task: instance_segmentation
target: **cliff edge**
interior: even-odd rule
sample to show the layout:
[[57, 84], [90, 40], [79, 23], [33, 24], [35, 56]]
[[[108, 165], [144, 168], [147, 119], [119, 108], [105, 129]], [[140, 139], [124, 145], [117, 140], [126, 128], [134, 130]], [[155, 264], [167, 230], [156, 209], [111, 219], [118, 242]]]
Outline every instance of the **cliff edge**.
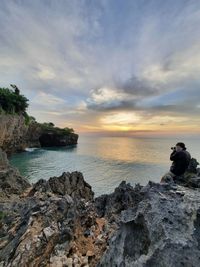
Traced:
[[78, 140], [78, 134], [76, 134], [66, 128], [65, 129], [57, 128], [59, 127], [50, 126], [46, 123], [41, 124], [34, 121], [27, 124], [24, 116], [17, 114], [0, 114], [0, 146], [3, 150], [9, 154], [16, 152], [24, 151], [28, 147], [44, 147], [59, 146], [76, 145]]

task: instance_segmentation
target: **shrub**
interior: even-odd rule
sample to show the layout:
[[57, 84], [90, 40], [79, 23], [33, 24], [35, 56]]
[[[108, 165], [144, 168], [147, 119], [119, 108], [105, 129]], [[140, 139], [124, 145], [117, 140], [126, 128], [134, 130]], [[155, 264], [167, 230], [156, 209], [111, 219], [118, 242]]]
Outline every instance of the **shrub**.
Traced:
[[55, 133], [63, 135], [68, 135], [72, 133], [74, 133], [74, 129], [66, 127], [64, 128], [55, 127], [53, 123], [51, 122], [47, 122], [49, 123], [39, 123], [43, 130], [48, 131], [46, 132], [51, 131], [51, 132], [53, 131]]

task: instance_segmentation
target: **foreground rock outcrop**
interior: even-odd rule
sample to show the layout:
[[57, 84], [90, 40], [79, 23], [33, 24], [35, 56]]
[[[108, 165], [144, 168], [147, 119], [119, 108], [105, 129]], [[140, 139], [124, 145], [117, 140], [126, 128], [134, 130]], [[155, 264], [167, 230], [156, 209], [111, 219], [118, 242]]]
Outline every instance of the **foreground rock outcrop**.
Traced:
[[[86, 183], [81, 173], [77, 172], [69, 173], [64, 173], [59, 177], [52, 177], [48, 181], [42, 180], [31, 186], [29, 183], [25, 184], [26, 180], [13, 171], [13, 177], [6, 175], [11, 167], [8, 162], [5, 153], [1, 151], [0, 158], [0, 162], [5, 175], [0, 177], [1, 192], [3, 193], [0, 203], [0, 266], [36, 266], [96, 266], [106, 247], [106, 239], [102, 239], [100, 235], [108, 236], [110, 232], [109, 228], [106, 230], [102, 228], [106, 223], [104, 219], [98, 217], [93, 204], [93, 200], [94, 194], [90, 185]], [[8, 179], [11, 179], [13, 183], [7, 184]]]
[[102, 258], [98, 266], [134, 266], [138, 267], [142, 266], [149, 267], [157, 266], [164, 267], [199, 266], [200, 262], [200, 194], [199, 190], [195, 190], [179, 186], [175, 188], [167, 184], [163, 185], [150, 182], [147, 186], [143, 187], [140, 191], [141, 201], [137, 202], [121, 212], [119, 220], [120, 224], [119, 228], [109, 242], [109, 246]]
[[[12, 187], [18, 191], [11, 189], [7, 184], [6, 194], [1, 198], [0, 207], [0, 266], [6, 267], [17, 266], [24, 267], [63, 266], [106, 266], [167, 267], [195, 267], [200, 265], [200, 190], [197, 183], [191, 184], [190, 179], [199, 179], [199, 175], [195, 168], [195, 173], [191, 174], [188, 181], [184, 180], [183, 184], [188, 186], [182, 186], [180, 178], [179, 185], [166, 183], [162, 184], [150, 182], [145, 186], [136, 185], [134, 188], [125, 182], [121, 183], [112, 194], [101, 196], [95, 199], [91, 186], [86, 182], [80, 172], [64, 173], [59, 177], [51, 177], [48, 181], [42, 180], [31, 186], [28, 182], [24, 185], [24, 178], [20, 177], [17, 173], [13, 173]], [[9, 164], [4, 153], [0, 153], [0, 165], [5, 170], [12, 168]], [[0, 176], [0, 184], [7, 179]]]

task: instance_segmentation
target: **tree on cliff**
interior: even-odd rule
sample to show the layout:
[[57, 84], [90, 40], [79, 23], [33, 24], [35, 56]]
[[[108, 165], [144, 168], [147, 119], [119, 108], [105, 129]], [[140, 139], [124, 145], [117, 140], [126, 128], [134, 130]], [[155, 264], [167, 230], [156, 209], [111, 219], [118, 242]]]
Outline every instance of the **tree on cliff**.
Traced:
[[15, 85], [15, 89], [12, 85], [12, 87], [16, 90], [14, 91], [8, 88], [0, 88], [0, 113], [4, 112], [10, 114], [16, 113], [19, 114], [24, 114], [26, 111], [27, 106], [28, 108], [28, 102], [29, 100], [23, 95], [21, 95], [19, 90]]
[[9, 85], [13, 88], [14, 88], [15, 92], [15, 94], [19, 95], [20, 94], [20, 90], [19, 89], [16, 85], [12, 84]]

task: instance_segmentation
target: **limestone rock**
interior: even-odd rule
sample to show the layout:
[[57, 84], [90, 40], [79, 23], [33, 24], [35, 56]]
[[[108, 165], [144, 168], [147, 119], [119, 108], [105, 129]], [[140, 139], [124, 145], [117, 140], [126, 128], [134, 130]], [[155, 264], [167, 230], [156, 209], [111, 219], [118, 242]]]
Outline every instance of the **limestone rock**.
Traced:
[[95, 199], [95, 204], [98, 214], [102, 217], [104, 216], [110, 220], [114, 219], [115, 221], [115, 217], [121, 213], [121, 211], [127, 209], [128, 207], [136, 205], [141, 199], [142, 197], [140, 191], [142, 187], [140, 185], [136, 185], [134, 189], [130, 184], [126, 184], [124, 180], [115, 190], [112, 194], [108, 195], [103, 195]]
[[[52, 178], [48, 181], [42, 180], [33, 186], [33, 190], [30, 194], [12, 201], [5, 200], [0, 203], [1, 216], [0, 217], [0, 261], [3, 267], [13, 267], [18, 266], [22, 267], [31, 266], [38, 267], [49, 266], [96, 266], [104, 250], [107, 243], [106, 238], [103, 244], [95, 247], [94, 242], [96, 238], [102, 231], [102, 227], [95, 223], [97, 215], [94, 211], [93, 202], [93, 193], [90, 186], [85, 182], [81, 173], [76, 172], [72, 173], [65, 173], [61, 176]], [[85, 237], [84, 232], [89, 228], [93, 229], [93, 235]]]
[[[48, 181], [40, 180], [32, 186], [31, 190], [22, 196], [21, 192], [30, 185], [26, 184], [18, 172], [9, 165], [5, 153], [0, 150], [0, 161], [1, 165], [0, 176], [1, 199], [0, 206], [0, 266], [9, 267], [19, 266], [24, 267], [28, 266], [41, 267], [66, 266], [139, 267], [183, 267], [199, 267], [200, 258], [200, 177], [194, 172], [183, 181], [179, 180], [179, 184], [169, 183], [161, 184], [150, 182], [145, 187], [138, 185], [133, 187], [125, 182], [121, 183], [112, 194], [104, 195], [94, 199], [94, 194], [90, 185], [86, 183], [83, 176], [80, 172], [64, 173], [58, 177], [51, 177]], [[12, 200], [12, 194], [18, 196]]]
[[39, 136], [39, 140], [41, 147], [61, 146], [73, 145], [77, 145], [78, 135], [73, 133], [67, 135], [63, 134], [58, 134], [54, 132], [49, 132], [45, 133], [46, 132], [42, 133], [40, 137]]
[[0, 170], [2, 170], [8, 168], [9, 164], [6, 153], [0, 148]]
[[59, 177], [51, 177], [48, 181], [44, 180], [40, 180], [34, 185], [32, 190], [30, 191], [30, 195], [34, 195], [37, 192], [51, 192], [55, 194], [62, 195], [69, 195], [74, 198], [83, 198], [86, 200], [92, 200], [94, 195], [94, 194], [91, 187], [84, 179], [82, 173], [78, 172], [66, 173], [65, 172]]
[[119, 228], [110, 240], [108, 248], [101, 260], [98, 266], [110, 267], [115, 266], [148, 267], [154, 266], [161, 267], [174, 267], [189, 266], [194, 267], [199, 265], [200, 261], [200, 239], [199, 235], [200, 229], [200, 192], [195, 190], [178, 186], [179, 193], [172, 189], [167, 186], [153, 183], [150, 183], [140, 191], [144, 197], [135, 205], [130, 207], [122, 212], [120, 221], [121, 223]]
[[190, 161], [190, 163], [187, 170], [189, 173], [197, 173], [197, 167], [199, 164], [199, 162], [194, 158], [193, 157]]
[[19, 171], [15, 168], [9, 165], [9, 163], [7, 159], [6, 153], [2, 151], [1, 147], [0, 150], [0, 199], [4, 198], [5, 197], [11, 197], [13, 194], [18, 195], [24, 192], [25, 190], [31, 186], [27, 179], [26, 179], [20, 175]]
[[26, 144], [24, 138], [26, 134], [28, 128], [29, 127], [25, 125], [25, 120], [23, 116], [24, 115], [4, 115], [0, 114], [0, 147], [5, 151], [10, 154], [17, 151], [21, 151], [25, 149], [26, 148]]
[[11, 154], [17, 152], [24, 151], [28, 147], [44, 147], [59, 146], [76, 145], [78, 140], [78, 135], [74, 133], [67, 133], [61, 129], [56, 127], [51, 130], [44, 129], [41, 124], [34, 121], [27, 125], [26, 125], [24, 115], [12, 115], [8, 114], [4, 115], [0, 114], [0, 146], [6, 153]]

